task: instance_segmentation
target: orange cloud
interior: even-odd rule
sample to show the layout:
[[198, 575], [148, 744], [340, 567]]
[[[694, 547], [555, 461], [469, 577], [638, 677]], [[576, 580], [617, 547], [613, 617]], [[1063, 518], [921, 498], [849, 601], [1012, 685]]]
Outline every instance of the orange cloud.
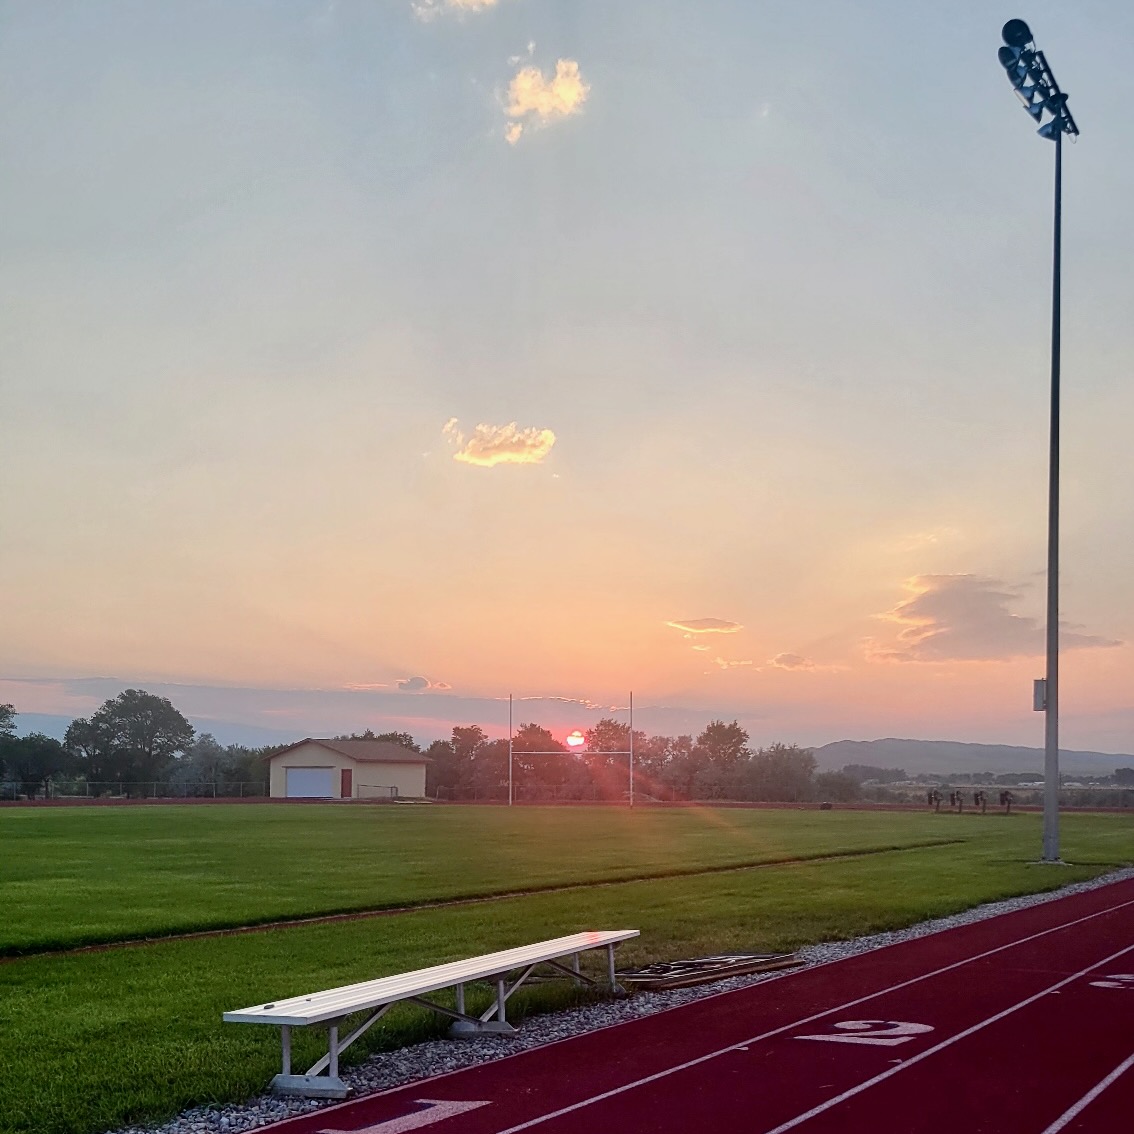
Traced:
[[812, 670], [816, 668], [814, 662], [809, 659], [797, 654], [785, 652], [777, 655], [769, 660], [766, 664], [771, 667], [792, 670]]
[[471, 437], [467, 438], [459, 429], [457, 419], [453, 418], [443, 428], [442, 432], [457, 448], [453, 455], [455, 461], [484, 467], [492, 467], [498, 464], [538, 464], [544, 460], [556, 442], [556, 436], [552, 430], [533, 428], [520, 429], [515, 421], [498, 427], [484, 423], [477, 425]]
[[527, 126], [534, 125], [544, 126], [552, 121], [579, 113], [590, 92], [590, 87], [581, 76], [578, 61], [559, 59], [553, 76], [547, 77], [535, 66], [521, 67], [509, 84], [506, 112], [511, 121], [505, 129], [506, 140], [513, 145], [519, 141]]

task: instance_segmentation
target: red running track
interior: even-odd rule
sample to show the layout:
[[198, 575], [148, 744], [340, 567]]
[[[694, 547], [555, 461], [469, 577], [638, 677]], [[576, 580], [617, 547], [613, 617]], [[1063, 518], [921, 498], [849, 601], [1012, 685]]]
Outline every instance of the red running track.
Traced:
[[603, 1134], [607, 1131], [683, 1134], [700, 1129], [718, 1134], [860, 1134], [928, 1134], [1122, 1132], [1134, 1131], [1134, 882], [1124, 882], [817, 967], [485, 1064], [328, 1108], [271, 1126], [278, 1134], [398, 1134], [419, 1129], [438, 1134]]

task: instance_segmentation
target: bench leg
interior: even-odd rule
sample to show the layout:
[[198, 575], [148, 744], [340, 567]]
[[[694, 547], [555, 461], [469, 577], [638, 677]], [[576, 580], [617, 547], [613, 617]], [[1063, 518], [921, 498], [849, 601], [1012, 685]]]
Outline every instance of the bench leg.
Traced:
[[289, 1077], [291, 1073], [291, 1029], [290, 1025], [281, 1025], [281, 1032], [282, 1064], [282, 1074]]
[[456, 1008], [458, 1013], [462, 1016], [466, 1014], [465, 999], [465, 988], [464, 984], [458, 984], [456, 988]]
[[329, 1029], [329, 1074], [331, 1078], [337, 1079], [339, 1075], [339, 1069], [338, 1064], [339, 1060], [338, 1029], [338, 1025], [331, 1025]]
[[578, 985], [582, 983], [580, 976], [581, 971], [580, 964], [580, 957], [578, 953], [572, 955], [571, 968], [575, 975], [574, 983]]
[[497, 1008], [496, 1012], [497, 1020], [502, 1024], [506, 1023], [506, 1007], [505, 984], [504, 979], [497, 979]]
[[625, 990], [616, 981], [614, 950], [615, 948], [614, 944], [610, 944], [606, 946], [607, 954], [608, 981], [611, 992], [617, 996], [621, 996], [625, 995]]

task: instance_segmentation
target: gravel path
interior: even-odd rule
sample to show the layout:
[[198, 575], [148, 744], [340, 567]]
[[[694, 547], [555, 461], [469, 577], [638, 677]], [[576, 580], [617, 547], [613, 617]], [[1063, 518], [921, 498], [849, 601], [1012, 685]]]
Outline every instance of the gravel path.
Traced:
[[[356, 1097], [478, 1064], [631, 1019], [654, 1014], [706, 996], [780, 978], [783, 973], [747, 975], [671, 992], [638, 992], [628, 999], [611, 1000], [557, 1013], [527, 1018], [517, 1039], [486, 1038], [459, 1041], [435, 1040], [371, 1057], [360, 1065], [343, 1069], [341, 1076], [353, 1089]], [[839, 960], [894, 943], [910, 940], [1134, 877], [1133, 866], [1044, 894], [1030, 895], [982, 905], [961, 913], [920, 923], [906, 929], [804, 947], [797, 952], [807, 967]], [[194, 1108], [159, 1126], [130, 1126], [112, 1134], [236, 1134], [334, 1104], [322, 1101], [264, 1096], [238, 1104]]]

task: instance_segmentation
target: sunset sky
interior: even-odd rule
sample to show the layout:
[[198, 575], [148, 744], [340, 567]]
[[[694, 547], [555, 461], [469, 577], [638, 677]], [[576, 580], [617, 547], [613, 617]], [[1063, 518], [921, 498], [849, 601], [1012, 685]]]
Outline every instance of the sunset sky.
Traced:
[[1042, 715], [1031, 711], [1031, 681], [1043, 672], [1052, 145], [1037, 138], [995, 59], [1005, 18], [1026, 17], [1069, 98], [1083, 138], [1065, 151], [1063, 744], [1134, 752], [1134, 381], [1134, 116], [1121, 74], [1134, 50], [1134, 7], [1119, 0], [914, 5], [898, 0], [176, 0], [0, 1], [0, 697], [25, 713], [83, 715], [127, 685], [159, 691], [195, 718], [302, 734], [405, 727], [425, 740], [475, 720], [499, 735], [514, 693], [517, 716], [569, 732], [635, 696], [636, 723], [652, 732], [696, 731], [712, 716], [741, 719], [757, 743], [904, 736], [1042, 745]]

